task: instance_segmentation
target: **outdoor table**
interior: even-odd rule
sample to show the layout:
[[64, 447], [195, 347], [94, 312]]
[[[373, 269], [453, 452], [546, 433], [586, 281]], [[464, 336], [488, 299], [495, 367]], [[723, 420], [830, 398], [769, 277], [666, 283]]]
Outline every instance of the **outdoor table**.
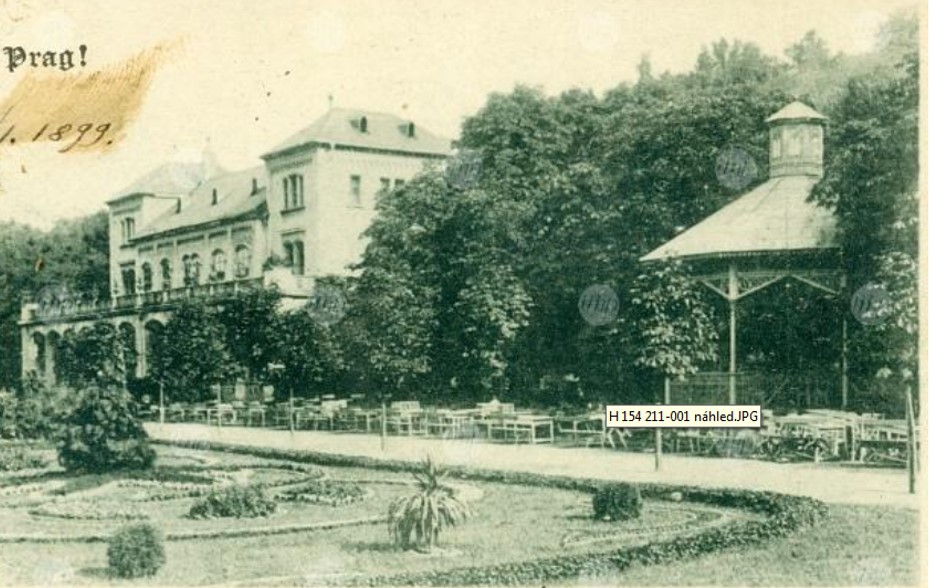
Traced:
[[265, 427], [266, 409], [265, 407], [255, 405], [246, 407], [245, 416], [246, 424], [250, 425], [254, 425], [254, 417], [259, 416], [261, 427]]
[[349, 425], [348, 429], [357, 431], [362, 429], [358, 426], [362, 421], [364, 425], [363, 430], [368, 433], [371, 432], [373, 422], [379, 420], [381, 413], [379, 409], [350, 408], [341, 412], [338, 418], [339, 422]]
[[[554, 442], [554, 420], [550, 415], [521, 414], [504, 415], [499, 418], [489, 419], [488, 435], [492, 436], [493, 431], [498, 431], [510, 436], [518, 444], [520, 436], [528, 436], [530, 444]], [[538, 430], [544, 427], [548, 432], [548, 437], [538, 437]]]
[[221, 425], [226, 418], [227, 424], [236, 424], [237, 420], [237, 413], [233, 406], [229, 404], [221, 404], [215, 407], [208, 408], [206, 414], [206, 424], [210, 424], [212, 419], [215, 419], [218, 425]]
[[195, 421], [203, 421], [207, 423], [209, 419], [210, 410], [207, 406], [203, 405], [196, 405], [189, 408], [188, 412], [191, 418]]
[[393, 427], [399, 434], [405, 429], [406, 433], [411, 437], [414, 433], [416, 428], [419, 424], [419, 420], [422, 414], [421, 410], [395, 410], [387, 416], [387, 427]]
[[473, 409], [440, 409], [426, 415], [425, 429], [427, 433], [431, 434], [435, 431], [442, 436], [446, 436], [453, 437], [464, 432], [472, 423], [477, 411]]
[[604, 431], [604, 415], [599, 413], [592, 413], [592, 414], [569, 416], [559, 416], [554, 419], [557, 425], [560, 434], [570, 434], [573, 440], [577, 442], [579, 435], [589, 440], [600, 439], [603, 444], [605, 434]]

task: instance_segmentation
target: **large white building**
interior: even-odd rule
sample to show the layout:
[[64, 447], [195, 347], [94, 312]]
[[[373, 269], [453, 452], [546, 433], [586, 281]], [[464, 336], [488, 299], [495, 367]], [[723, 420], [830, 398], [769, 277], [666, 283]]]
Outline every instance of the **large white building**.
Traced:
[[223, 296], [241, 288], [276, 283], [286, 296], [306, 297], [312, 294], [316, 277], [348, 274], [350, 265], [359, 260], [365, 246], [361, 233], [371, 224], [380, 194], [403, 185], [428, 165], [439, 164], [450, 154], [451, 143], [408, 120], [388, 114], [332, 108], [324, 116], [261, 156], [264, 165], [234, 173], [221, 170], [208, 159], [200, 163], [169, 163], [154, 170], [108, 200], [109, 215], [111, 300], [94, 300], [60, 289], [48, 290], [22, 308], [23, 375], [35, 372], [40, 378], [55, 383], [55, 350], [59, 340], [99, 319], [107, 320], [134, 342], [137, 354], [136, 376], [146, 375], [147, 332], [164, 324], [178, 300], [195, 296]]

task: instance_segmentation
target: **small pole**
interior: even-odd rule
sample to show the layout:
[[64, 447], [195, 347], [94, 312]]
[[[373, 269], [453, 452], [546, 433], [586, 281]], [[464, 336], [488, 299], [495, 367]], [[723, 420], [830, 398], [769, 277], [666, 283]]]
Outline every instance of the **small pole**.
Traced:
[[913, 406], [911, 388], [907, 387], [906, 392], [906, 409], [908, 432], [908, 440], [907, 463], [909, 478], [909, 492], [915, 495], [916, 475], [916, 462], [915, 447], [916, 443], [915, 434], [915, 423]]
[[165, 415], [164, 392], [164, 382], [160, 379], [159, 386], [159, 403], [160, 421], [160, 425], [165, 425]]
[[386, 438], [387, 434], [387, 414], [386, 401], [385, 397], [381, 397], [381, 451], [385, 451]]
[[216, 411], [217, 427], [220, 428], [221, 424], [220, 408], [222, 401], [222, 389], [220, 384], [218, 384], [217, 393], [217, 402]]
[[[654, 441], [655, 471], [660, 471], [662, 466], [663, 440], [662, 437], [662, 430], [659, 426], [654, 429]], [[667, 375], [664, 380], [664, 403], [668, 406], [670, 398], [670, 380]]]
[[294, 406], [294, 390], [290, 385], [289, 410], [289, 422], [290, 432], [292, 435], [295, 431]]

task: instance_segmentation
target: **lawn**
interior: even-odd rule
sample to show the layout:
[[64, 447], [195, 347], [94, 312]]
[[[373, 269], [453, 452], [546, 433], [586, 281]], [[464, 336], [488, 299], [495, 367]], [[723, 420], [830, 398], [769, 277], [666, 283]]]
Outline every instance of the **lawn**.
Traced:
[[[169, 540], [166, 545], [168, 563], [155, 578], [134, 581], [142, 585], [202, 585], [236, 582], [270, 585], [313, 585], [346, 583], [376, 574], [432, 571], [464, 566], [492, 565], [634, 545], [688, 535], [735, 522], [762, 520], [762, 516], [745, 510], [647, 499], [641, 519], [610, 524], [592, 520], [589, 494], [570, 490], [477, 481], [457, 481], [475, 514], [464, 526], [444, 532], [438, 552], [427, 554], [400, 551], [391, 544], [383, 516], [392, 498], [411, 492], [409, 474], [350, 467], [305, 466], [297, 472], [288, 469], [297, 464], [226, 453], [159, 447], [160, 479], [196, 482], [208, 471], [245, 481], [278, 484], [285, 488], [306, 476], [359, 484], [367, 492], [364, 500], [336, 506], [285, 502], [270, 518], [195, 520], [184, 517], [194, 499], [187, 497], [155, 501], [139, 500], [154, 488], [122, 487], [122, 476], [66, 477], [54, 473], [41, 479], [53, 487], [33, 494], [0, 499], [0, 535], [8, 539], [0, 548], [0, 585], [67, 583], [81, 585], [117, 583], [106, 575], [106, 544], [74, 540], [91, 536], [106, 537], [126, 522], [107, 518], [72, 520], [53, 516], [62, 509], [42, 509], [48, 505], [83, 503], [104, 511], [111, 506], [132, 503], [171, 537], [204, 532], [252, 532], [253, 536]], [[856, 585], [884, 574], [900, 583], [911, 583], [917, 544], [907, 531], [915, 524], [915, 513], [890, 509], [836, 506], [820, 525], [752, 549], [730, 550], [696, 560], [646, 567], [637, 566], [622, 572], [590, 571], [580, 583], [704, 585]], [[286, 527], [367, 518], [378, 519], [368, 524], [287, 532]], [[57, 535], [72, 539], [58, 543], [8, 542], [16, 536]], [[11, 474], [0, 475], [0, 490], [9, 483]]]
[[832, 505], [829, 518], [820, 525], [802, 531], [787, 538], [749, 549], [731, 550], [697, 559], [666, 565], [634, 567], [621, 574], [607, 575], [615, 584], [631, 586], [651, 585], [700, 586], [905, 586], [918, 584], [917, 569], [919, 559], [918, 530], [919, 517], [916, 511], [886, 507]]

